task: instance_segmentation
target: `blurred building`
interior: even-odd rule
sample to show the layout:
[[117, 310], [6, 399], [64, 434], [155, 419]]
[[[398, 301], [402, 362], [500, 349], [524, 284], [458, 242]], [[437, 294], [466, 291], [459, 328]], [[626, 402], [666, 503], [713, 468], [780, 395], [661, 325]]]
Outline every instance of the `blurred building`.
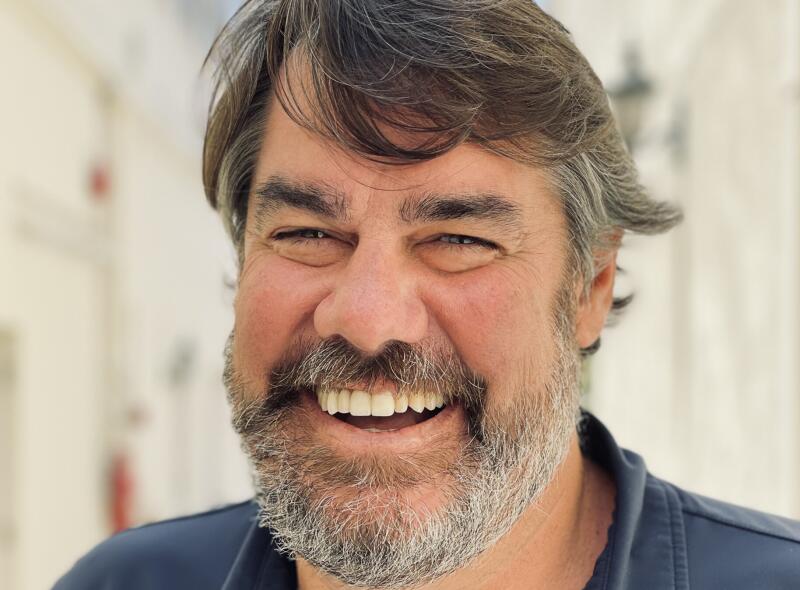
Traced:
[[618, 326], [607, 331], [600, 354], [592, 362], [588, 405], [604, 419], [623, 444], [642, 453], [653, 471], [693, 490], [778, 513], [800, 517], [800, 246], [800, 2], [794, 0], [751, 2], [744, 0], [607, 0], [600, 2], [549, 0], [546, 7], [566, 25], [612, 94], [647, 185], [657, 198], [680, 202], [687, 216], [684, 225], [668, 237], [630, 239], [621, 254], [624, 289], [635, 291], [637, 300]]
[[199, 69], [213, 34], [232, 10], [231, 2], [142, 0], [123, 4], [98, 0], [6, 0], [0, 3], [0, 52], [3, 56], [0, 133], [0, 589], [45, 589], [83, 553], [118, 526], [164, 517], [250, 496], [248, 475], [235, 438], [227, 426], [227, 410], [221, 381], [222, 348], [231, 323], [229, 282], [234, 259], [217, 220], [205, 203], [200, 178], [200, 143], [206, 106]]

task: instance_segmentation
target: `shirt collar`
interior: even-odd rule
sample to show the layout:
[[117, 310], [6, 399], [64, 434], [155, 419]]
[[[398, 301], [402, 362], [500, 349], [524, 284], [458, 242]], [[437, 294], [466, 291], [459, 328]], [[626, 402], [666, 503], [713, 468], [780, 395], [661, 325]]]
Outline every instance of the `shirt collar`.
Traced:
[[296, 568], [294, 562], [277, 551], [271, 536], [267, 529], [259, 527], [258, 518], [254, 516], [253, 521], [223, 585], [221, 590], [255, 590], [265, 588], [269, 588], [273, 590], [295, 590], [297, 586]]
[[645, 588], [649, 590], [688, 590], [688, 570], [684, 529], [679, 501], [674, 490], [648, 473], [644, 460], [637, 454], [619, 447], [607, 428], [592, 415], [585, 412], [580, 427], [582, 446], [585, 454], [607, 470], [615, 481], [617, 492], [613, 528], [607, 549], [609, 553], [606, 580], [598, 587], [604, 590], [631, 590]]

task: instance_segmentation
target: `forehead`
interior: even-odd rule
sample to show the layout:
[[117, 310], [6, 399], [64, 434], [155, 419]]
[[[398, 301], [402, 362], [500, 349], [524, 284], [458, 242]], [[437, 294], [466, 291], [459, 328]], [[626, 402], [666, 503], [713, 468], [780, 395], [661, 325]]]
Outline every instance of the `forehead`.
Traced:
[[525, 165], [472, 144], [463, 144], [438, 157], [428, 161], [400, 165], [375, 162], [347, 150], [340, 145], [296, 124], [287, 114], [277, 100], [272, 99], [263, 130], [261, 147], [258, 157], [253, 186], [257, 186], [276, 176], [295, 182], [325, 185], [333, 188], [349, 201], [357, 201], [380, 193], [385, 200], [401, 202], [410, 194], [424, 194], [430, 192], [453, 195], [482, 193], [502, 196], [517, 203], [522, 211], [534, 211], [540, 215], [546, 210], [560, 214], [560, 207], [546, 170]]

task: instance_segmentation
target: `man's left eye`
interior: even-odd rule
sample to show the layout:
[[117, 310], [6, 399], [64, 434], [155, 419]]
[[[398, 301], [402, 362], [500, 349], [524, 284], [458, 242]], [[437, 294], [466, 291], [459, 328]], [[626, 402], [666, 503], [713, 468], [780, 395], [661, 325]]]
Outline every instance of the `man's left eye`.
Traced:
[[440, 234], [429, 238], [418, 246], [418, 254], [423, 261], [431, 267], [446, 272], [461, 272], [477, 268], [490, 263], [503, 253], [501, 247], [494, 243], [480, 238], [459, 234]]
[[446, 234], [438, 237], [438, 241], [448, 244], [466, 246], [476, 246], [491, 249], [497, 249], [496, 245], [488, 241], [473, 237], [464, 235]]

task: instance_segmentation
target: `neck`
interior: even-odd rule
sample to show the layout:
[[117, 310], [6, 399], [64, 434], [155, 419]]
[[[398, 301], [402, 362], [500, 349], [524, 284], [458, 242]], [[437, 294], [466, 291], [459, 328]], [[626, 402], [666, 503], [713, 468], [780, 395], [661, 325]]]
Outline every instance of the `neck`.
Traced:
[[[509, 590], [536, 590], [556, 587], [566, 590], [581, 590], [592, 576], [595, 562], [605, 546], [614, 506], [615, 487], [610, 477], [598, 467], [583, 457], [575, 434], [571, 442], [568, 454], [551, 483], [536, 503], [531, 505], [519, 520], [505, 536], [466, 567], [436, 582], [420, 587], [419, 590], [453, 590], [467, 588], [482, 590], [501, 588]], [[350, 588], [319, 572], [301, 558], [297, 560], [298, 584], [299, 590], [346, 590]]]

